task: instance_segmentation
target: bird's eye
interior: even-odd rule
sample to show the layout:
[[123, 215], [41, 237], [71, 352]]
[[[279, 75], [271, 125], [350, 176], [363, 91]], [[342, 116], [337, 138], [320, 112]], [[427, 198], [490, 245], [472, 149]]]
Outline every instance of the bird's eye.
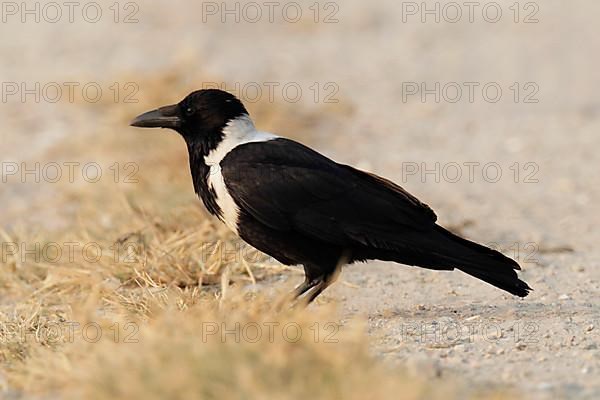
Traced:
[[186, 115], [190, 116], [191, 115], [193, 114], [193, 109], [190, 107], [188, 107], [185, 111]]

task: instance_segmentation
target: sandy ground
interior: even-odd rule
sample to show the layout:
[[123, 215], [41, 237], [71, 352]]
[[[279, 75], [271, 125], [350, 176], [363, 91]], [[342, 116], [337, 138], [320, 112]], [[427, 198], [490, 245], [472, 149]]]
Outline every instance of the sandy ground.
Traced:
[[[497, 23], [486, 21], [479, 6], [470, 23], [466, 7], [460, 22], [450, 23], [454, 11], [421, 21], [421, 15], [407, 14], [406, 3], [392, 1], [320, 3], [319, 23], [313, 23], [312, 2], [300, 2], [304, 15], [300, 22], [287, 22], [276, 10], [272, 24], [266, 14], [256, 23], [229, 20], [222, 24], [220, 15], [207, 15], [200, 2], [194, 6], [182, 1], [138, 2], [137, 23], [114, 23], [110, 3], [100, 2], [105, 16], [99, 23], [88, 23], [75, 13], [76, 23], [22, 22], [13, 16], [0, 25], [0, 69], [3, 82], [102, 82], [106, 96], [114, 76], [162, 71], [182, 63], [219, 77], [231, 87], [257, 84], [266, 91], [266, 83], [293, 84], [303, 89], [297, 107], [328, 110], [327, 94], [348, 112], [326, 112], [308, 142], [337, 160], [356, 165], [395, 180], [432, 207], [443, 225], [453, 226], [471, 239], [496, 245], [523, 264], [522, 277], [535, 289], [527, 299], [516, 299], [460, 273], [442, 273], [377, 262], [349, 267], [323, 299], [339, 301], [346, 316], [366, 316], [374, 339], [373, 351], [380, 358], [413, 366], [417, 373], [462, 375], [475, 382], [513, 385], [534, 398], [600, 398], [600, 285], [599, 218], [600, 110], [598, 63], [600, 44], [595, 16], [600, 12], [600, 3], [579, 1], [567, 3], [552, 0], [520, 6], [519, 22], [514, 22], [513, 2], [498, 2], [503, 14]], [[62, 141], [68, 146], [68, 135], [87, 135], [87, 124], [102, 123], [102, 115], [73, 115], [69, 102], [25, 101], [13, 96], [2, 102], [0, 113], [5, 128], [0, 132], [2, 161], [19, 162], [45, 156], [49, 145]], [[0, 197], [6, 226], [55, 213], [32, 205], [52, 195], [52, 186], [3, 183]], [[411, 94], [406, 93], [423, 83], [434, 92]], [[523, 19], [534, 11], [537, 23], [523, 23]], [[164, 103], [175, 101], [180, 94], [166, 93]], [[274, 101], [290, 101], [277, 88]], [[502, 88], [502, 98], [492, 103], [496, 87]], [[468, 82], [475, 88], [472, 103], [468, 98]], [[457, 85], [463, 96], [454, 103]], [[326, 15], [339, 21], [324, 24]], [[189, 82], [190, 91], [203, 83]], [[441, 83], [437, 102], [435, 82]], [[485, 84], [493, 88], [482, 94]], [[315, 99], [314, 83], [320, 90]]]

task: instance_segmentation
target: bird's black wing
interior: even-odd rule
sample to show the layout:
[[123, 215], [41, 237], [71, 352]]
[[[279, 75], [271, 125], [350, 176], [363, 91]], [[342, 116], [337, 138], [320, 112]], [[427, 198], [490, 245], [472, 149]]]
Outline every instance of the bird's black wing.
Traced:
[[420, 237], [435, 227], [436, 216], [430, 208], [398, 186], [380, 177], [335, 162], [299, 143], [287, 139], [279, 138], [270, 141], [247, 143], [234, 148], [221, 162], [221, 170], [227, 189], [241, 210], [273, 229], [281, 231], [294, 231], [335, 244], [344, 245], [360, 244], [380, 248], [399, 248], [415, 245], [411, 240], [411, 236]]

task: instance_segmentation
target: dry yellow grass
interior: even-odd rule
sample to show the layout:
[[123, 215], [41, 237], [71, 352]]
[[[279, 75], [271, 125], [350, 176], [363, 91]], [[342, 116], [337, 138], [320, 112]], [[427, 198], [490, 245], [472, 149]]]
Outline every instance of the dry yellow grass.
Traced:
[[[27, 395], [72, 398], [106, 399], [110, 398], [179, 399], [197, 398], [216, 399], [224, 398], [295, 399], [305, 398], [328, 399], [401, 398], [405, 399], [478, 398], [499, 398], [497, 393], [476, 394], [462, 384], [439, 379], [414, 378], [381, 365], [369, 355], [365, 338], [359, 324], [339, 327], [333, 308], [325, 306], [308, 312], [299, 309], [276, 311], [270, 298], [233, 291], [224, 301], [217, 301], [210, 295], [164, 287], [158, 292], [146, 286], [146, 308], [150, 317], [145, 321], [132, 317], [127, 312], [103, 314], [99, 291], [92, 291], [89, 297], [73, 314], [74, 320], [37, 325], [38, 335], [49, 339], [45, 343], [30, 337], [25, 356], [6, 369], [9, 387]], [[47, 333], [57, 326], [61, 327], [62, 336]]]
[[[176, 135], [141, 132], [126, 129], [127, 120], [137, 113], [178, 98], [164, 99], [164, 92], [183, 96], [189, 89], [189, 83], [178, 80], [179, 72], [158, 77], [136, 78], [141, 89], [139, 104], [95, 104], [94, 113], [103, 115], [101, 123], [81, 124], [81, 129], [92, 130], [86, 135], [73, 136], [50, 151], [47, 160], [96, 161], [106, 170], [111, 164], [133, 162], [138, 169], [133, 182], [105, 178], [95, 183], [63, 179], [53, 185], [54, 194], [40, 202], [49, 217], [56, 213], [61, 222], [46, 229], [12, 223], [10, 231], [1, 231], [3, 247], [0, 272], [1, 303], [0, 308], [0, 393], [2, 397], [79, 398], [101, 399], [228, 398], [291, 399], [438, 398], [491, 397], [473, 392], [468, 386], [439, 379], [429, 382], [379, 364], [369, 353], [367, 339], [359, 322], [340, 326], [334, 306], [313, 307], [309, 311], [276, 307], [284, 302], [280, 295], [260, 295], [248, 289], [248, 285], [289, 270], [244, 245], [203, 211], [191, 188], [184, 145]], [[287, 105], [255, 104], [252, 110], [271, 128], [284, 124], [302, 135], [318, 115], [293, 111]], [[87, 114], [91, 105], [80, 104], [80, 113]]]

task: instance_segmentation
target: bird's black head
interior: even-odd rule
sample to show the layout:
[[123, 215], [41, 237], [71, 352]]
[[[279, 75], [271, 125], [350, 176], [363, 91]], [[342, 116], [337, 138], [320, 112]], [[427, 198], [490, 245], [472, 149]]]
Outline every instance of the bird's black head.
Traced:
[[131, 126], [149, 128], [170, 128], [180, 133], [188, 143], [201, 143], [211, 147], [213, 143], [218, 143], [222, 138], [222, 130], [229, 121], [248, 113], [240, 100], [230, 93], [216, 89], [206, 89], [193, 92], [177, 104], [166, 106], [141, 114], [131, 122]]

